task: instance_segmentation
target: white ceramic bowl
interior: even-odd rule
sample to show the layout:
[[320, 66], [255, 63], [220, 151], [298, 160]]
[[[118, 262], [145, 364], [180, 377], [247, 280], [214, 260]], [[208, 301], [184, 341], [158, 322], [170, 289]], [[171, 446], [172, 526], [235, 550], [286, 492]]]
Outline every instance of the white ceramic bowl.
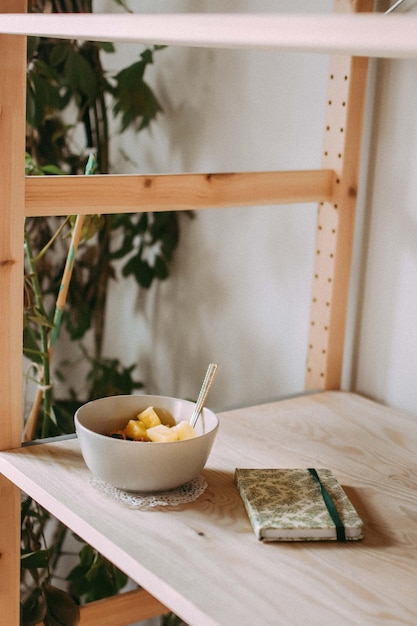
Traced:
[[76, 411], [74, 419], [75, 426], [83, 457], [92, 474], [104, 481], [123, 490], [139, 492], [155, 492], [173, 489], [194, 479], [204, 467], [208, 458], [218, 430], [218, 418], [211, 410], [204, 408], [195, 427], [198, 436], [187, 440], [172, 442], [140, 442], [116, 439], [106, 435], [111, 431], [124, 428], [129, 419], [134, 419], [139, 412], [150, 406], [167, 410], [172, 414], [176, 421], [189, 420], [195, 406], [193, 402], [162, 396], [140, 395], [125, 395], [101, 398], [85, 404]]

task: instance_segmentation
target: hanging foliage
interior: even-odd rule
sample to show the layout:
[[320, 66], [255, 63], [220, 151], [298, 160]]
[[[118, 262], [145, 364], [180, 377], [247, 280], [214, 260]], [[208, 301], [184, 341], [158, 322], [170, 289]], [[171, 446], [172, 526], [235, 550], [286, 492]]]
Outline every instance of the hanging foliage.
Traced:
[[[53, 350], [60, 328], [64, 326], [73, 342], [78, 342], [85, 361], [91, 367], [87, 377], [89, 399], [105, 395], [131, 393], [143, 386], [135, 377], [134, 365], [124, 366], [115, 358], [104, 358], [102, 352], [106, 298], [110, 281], [132, 276], [140, 287], [149, 288], [155, 280], [165, 280], [169, 274], [169, 266], [179, 242], [179, 213], [150, 213], [140, 214], [99, 215], [57, 218], [29, 218], [25, 224], [26, 276], [25, 283], [24, 354], [31, 360], [37, 392], [27, 423], [26, 439], [73, 432], [73, 412], [81, 404], [75, 389], [68, 389], [68, 398], [56, 398], [53, 391], [51, 369]], [[43, 38], [28, 38], [27, 92], [26, 174], [35, 176], [89, 173], [89, 154], [94, 151], [96, 172], [104, 174], [110, 171], [110, 120], [115, 121], [121, 134], [129, 128], [143, 132], [162, 112], [162, 107], [146, 79], [146, 74], [162, 47], [156, 46], [141, 50], [135, 63], [112, 75], [104, 69], [103, 56], [114, 53], [114, 45], [103, 42], [66, 41]], [[56, 569], [62, 555], [67, 529], [29, 498], [22, 501], [21, 626], [50, 625], [77, 626], [80, 618], [79, 604], [117, 593], [126, 584], [126, 576], [85, 543], [79, 552], [79, 562], [68, 575], [69, 593], [53, 584]], [[58, 13], [92, 13], [92, 0], [28, 0], [29, 12]], [[94, 336], [92, 346], [81, 343], [88, 331]], [[45, 525], [53, 526], [52, 539], [46, 540]], [[117, 5], [129, 11], [125, 0], [114, 0]], [[58, 366], [53, 374], [59, 379], [60, 370]], [[176, 622], [177, 618], [171, 614], [166, 619]], [[116, 264], [121, 266], [121, 273], [117, 273]]]

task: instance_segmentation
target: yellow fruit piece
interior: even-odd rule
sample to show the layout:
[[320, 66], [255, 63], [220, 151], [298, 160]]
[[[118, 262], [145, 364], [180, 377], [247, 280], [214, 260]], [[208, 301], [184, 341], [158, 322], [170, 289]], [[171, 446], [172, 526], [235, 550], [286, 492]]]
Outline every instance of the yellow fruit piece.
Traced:
[[170, 429], [172, 431], [176, 431], [178, 440], [183, 440], [192, 438], [196, 436], [196, 432], [189, 422], [185, 421], [181, 421], [175, 426]]
[[178, 436], [174, 428], [169, 428], [167, 425], [160, 424], [153, 427], [147, 429], [147, 434], [150, 440], [154, 442], [170, 442], [178, 440]]
[[129, 420], [129, 421], [124, 430], [125, 436], [138, 441], [150, 441], [148, 436], [146, 427], [142, 421], [136, 420]]
[[175, 420], [171, 413], [166, 409], [159, 407], [154, 407], [154, 410], [158, 416], [162, 424], [164, 424], [170, 427], [175, 425]]
[[138, 414], [137, 417], [138, 420], [142, 421], [146, 428], [151, 428], [162, 423], [158, 416], [153, 407], [151, 406], [146, 409]]

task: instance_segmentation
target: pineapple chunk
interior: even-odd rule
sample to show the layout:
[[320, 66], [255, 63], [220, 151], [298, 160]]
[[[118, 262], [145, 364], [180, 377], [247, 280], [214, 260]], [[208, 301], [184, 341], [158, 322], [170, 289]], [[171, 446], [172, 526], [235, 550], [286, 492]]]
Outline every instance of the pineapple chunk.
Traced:
[[150, 406], [138, 414], [136, 418], [130, 420], [122, 431], [118, 431], [121, 436], [137, 441], [170, 442], [189, 439], [197, 435], [191, 425], [186, 420], [182, 421], [177, 424], [171, 414], [165, 409], [161, 409]]
[[175, 425], [176, 423], [174, 418], [170, 412], [166, 409], [159, 407], [154, 407], [154, 410], [157, 414], [162, 424], [164, 424], [170, 427]]
[[125, 427], [124, 432], [125, 436], [138, 441], [149, 441], [149, 438], [147, 434], [147, 429], [143, 422], [135, 419], [131, 419]]
[[184, 420], [180, 422], [169, 430], [177, 432], [177, 436], [178, 440], [183, 440], [192, 438], [196, 436], [196, 432], [189, 422]]
[[161, 424], [152, 427], [147, 429], [147, 434], [150, 440], [154, 442], [172, 442], [178, 440], [178, 436], [174, 428], [169, 428], [168, 426]]
[[146, 409], [138, 414], [137, 417], [138, 420], [142, 421], [146, 428], [151, 428], [162, 423], [158, 416], [153, 407], [150, 406]]

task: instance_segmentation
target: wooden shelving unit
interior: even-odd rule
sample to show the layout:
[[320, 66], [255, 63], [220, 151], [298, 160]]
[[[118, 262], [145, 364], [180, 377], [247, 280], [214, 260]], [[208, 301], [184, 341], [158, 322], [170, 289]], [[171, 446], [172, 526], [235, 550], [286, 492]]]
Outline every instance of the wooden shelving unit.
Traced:
[[[339, 392], [340, 381], [364, 100], [368, 56], [417, 57], [417, 17], [372, 15], [372, 0], [336, 0], [334, 16], [243, 15], [67, 16], [24, 15], [26, 0], [3, 0], [0, 16], [0, 146], [0, 291], [2, 295], [1, 345], [5, 355], [0, 364], [1, 449], [0, 458], [0, 612], [11, 626], [19, 623], [20, 488], [130, 575], [143, 589], [138, 593], [93, 605], [82, 611], [82, 625], [128, 623], [171, 609], [192, 625], [336, 623], [340, 624], [417, 623], [413, 584], [417, 573], [415, 533], [409, 527], [415, 507], [417, 481], [414, 458], [417, 441], [416, 421], [352, 394]], [[222, 428], [205, 472], [209, 488], [195, 503], [167, 511], [144, 512], [122, 508], [92, 487], [76, 439], [21, 448], [21, 356], [23, 269], [23, 220], [26, 215], [76, 214], [97, 211], [118, 212], [302, 202], [318, 202], [317, 257], [313, 280], [311, 327], [306, 387], [319, 393], [221, 415]], [[328, 106], [322, 169], [309, 172], [251, 172], [231, 175], [107, 176], [24, 179], [25, 97], [25, 35], [29, 34], [108, 40], [127, 40], [175, 45], [268, 48], [331, 53]], [[233, 483], [234, 467], [260, 465], [331, 466], [346, 486], [365, 522], [365, 541], [355, 545], [264, 545], [256, 541]], [[253, 415], [263, 419], [264, 434], [253, 432]], [[110, 607], [119, 615], [115, 623]]]

